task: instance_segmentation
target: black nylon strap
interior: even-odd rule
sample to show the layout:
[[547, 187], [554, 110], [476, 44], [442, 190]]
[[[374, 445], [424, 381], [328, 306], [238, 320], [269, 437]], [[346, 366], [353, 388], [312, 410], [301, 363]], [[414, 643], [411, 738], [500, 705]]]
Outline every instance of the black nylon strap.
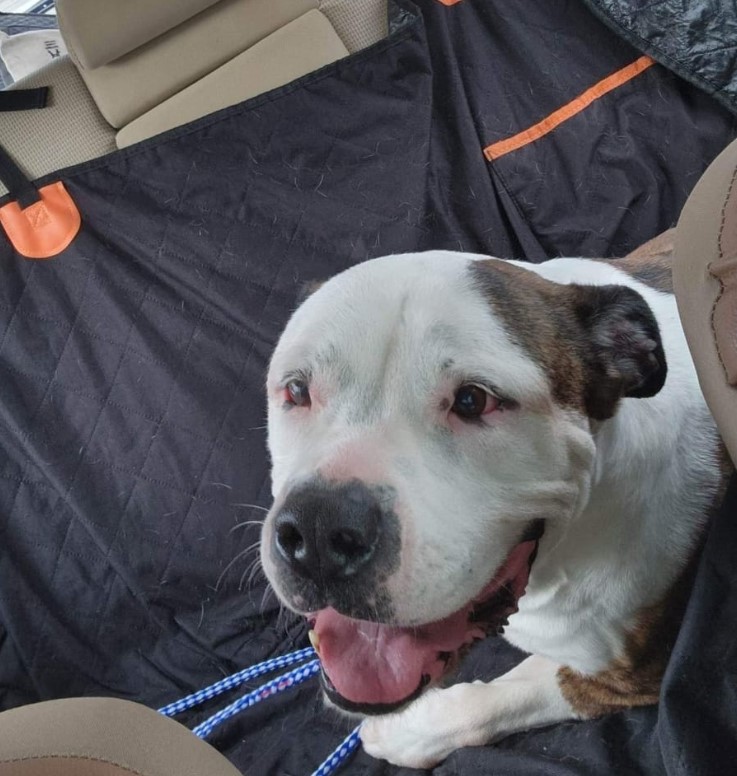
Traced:
[[2, 146], [0, 146], [0, 179], [5, 185], [8, 190], [9, 197], [17, 202], [23, 210], [29, 206], [40, 200], [40, 194], [34, 185], [28, 179]]
[[[40, 200], [39, 192], [5, 150], [0, 145], [0, 179], [6, 186], [9, 196], [19, 204], [22, 210]], [[48, 86], [29, 89], [22, 89], [11, 91], [0, 91], [0, 112], [4, 112], [37, 109], [45, 107], [49, 90]]]
[[39, 87], [30, 89], [21, 89], [10, 91], [0, 91], [0, 112], [19, 111], [45, 108], [48, 97], [49, 87]]

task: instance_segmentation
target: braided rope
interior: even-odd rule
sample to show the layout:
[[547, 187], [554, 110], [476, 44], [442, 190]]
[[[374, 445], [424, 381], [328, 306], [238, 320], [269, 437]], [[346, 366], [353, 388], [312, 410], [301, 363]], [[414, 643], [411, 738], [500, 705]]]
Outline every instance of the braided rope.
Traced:
[[250, 680], [271, 672], [277, 669], [284, 668], [314, 657], [316, 653], [311, 646], [288, 654], [267, 660], [231, 675], [209, 686], [161, 708], [157, 711], [166, 716], [173, 716], [203, 703]]
[[205, 738], [220, 724], [243, 710], [249, 708], [270, 697], [305, 681], [309, 679], [320, 671], [320, 660], [314, 660], [310, 662], [276, 678], [271, 680], [255, 690], [246, 694], [192, 729], [193, 733], [201, 738]]
[[[163, 715], [170, 717], [201, 704], [252, 679], [256, 678], [280, 668], [284, 668], [315, 657], [315, 650], [309, 647], [288, 654], [267, 660], [229, 676], [205, 688], [167, 705], [157, 710]], [[191, 730], [194, 734], [203, 739], [208, 737], [216, 727], [245, 709], [310, 679], [320, 671], [319, 660], [313, 659], [305, 664], [276, 677], [238, 699], [202, 722]], [[360, 746], [360, 725], [318, 766], [311, 776], [329, 776], [341, 768]]]
[[360, 746], [361, 742], [360, 737], [360, 726], [353, 730], [350, 734], [326, 759], [313, 773], [311, 776], [328, 776], [338, 770], [352, 755]]

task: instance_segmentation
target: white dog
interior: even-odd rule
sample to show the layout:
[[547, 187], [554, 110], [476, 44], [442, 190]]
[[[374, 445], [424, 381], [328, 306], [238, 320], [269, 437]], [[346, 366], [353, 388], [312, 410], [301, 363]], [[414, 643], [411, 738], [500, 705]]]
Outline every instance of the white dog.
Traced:
[[[469, 255], [435, 251], [376, 259], [351, 268], [319, 287], [294, 314], [277, 346], [268, 376], [269, 426], [274, 502], [263, 527], [261, 556], [265, 572], [283, 603], [312, 621], [312, 639], [322, 658], [324, 693], [335, 706], [367, 715], [361, 733], [366, 752], [399, 765], [428, 768], [459, 747], [485, 744], [524, 729], [655, 702], [685, 600], [687, 571], [709, 512], [723, 489], [719, 438], [700, 391], [672, 294], [666, 292], [670, 274], [661, 257], [613, 262], [558, 258], [536, 266]], [[506, 639], [531, 655], [498, 680], [441, 688], [471, 642], [503, 628]]]

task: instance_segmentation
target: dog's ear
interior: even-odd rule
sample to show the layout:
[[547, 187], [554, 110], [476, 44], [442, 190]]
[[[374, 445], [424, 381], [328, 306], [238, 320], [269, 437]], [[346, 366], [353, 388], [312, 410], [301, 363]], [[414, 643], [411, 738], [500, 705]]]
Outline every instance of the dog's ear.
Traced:
[[574, 286], [570, 286], [574, 312], [583, 330], [584, 371], [586, 383], [584, 396], [587, 413], [594, 419], [605, 420], [613, 415], [620, 399], [626, 397], [646, 398], [657, 394], [663, 386], [666, 378], [667, 366], [657, 322], [650, 308], [641, 295], [629, 287], [616, 285], [600, 286]]
[[314, 293], [323, 285], [325, 281], [312, 280], [302, 283], [298, 290], [296, 301], [296, 305], [300, 306]]

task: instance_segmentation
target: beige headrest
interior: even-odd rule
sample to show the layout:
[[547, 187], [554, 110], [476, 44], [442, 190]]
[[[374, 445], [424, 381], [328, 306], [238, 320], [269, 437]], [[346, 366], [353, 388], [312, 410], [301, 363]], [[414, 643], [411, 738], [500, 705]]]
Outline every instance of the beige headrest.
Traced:
[[182, 23], [214, 4], [216, 0], [57, 0], [56, 5], [60, 26], [64, 33], [65, 41], [72, 57], [81, 68], [92, 69], [109, 63], [145, 44]]
[[[319, 0], [149, 0], [60, 0], [60, 28], [72, 56], [81, 63], [80, 72], [89, 91], [105, 119], [114, 127], [121, 128], [176, 94], [224, 65], [255, 44], [314, 8]], [[95, 28], [106, 43], [95, 43]], [[78, 45], [86, 46], [84, 60], [77, 49]], [[132, 11], [133, 7], [141, 15], [137, 19]], [[93, 66], [102, 57], [106, 63]], [[163, 8], [176, 10], [165, 15]], [[76, 12], [73, 18], [67, 13], [72, 9]], [[83, 8], [88, 9], [88, 16], [84, 17]]]

